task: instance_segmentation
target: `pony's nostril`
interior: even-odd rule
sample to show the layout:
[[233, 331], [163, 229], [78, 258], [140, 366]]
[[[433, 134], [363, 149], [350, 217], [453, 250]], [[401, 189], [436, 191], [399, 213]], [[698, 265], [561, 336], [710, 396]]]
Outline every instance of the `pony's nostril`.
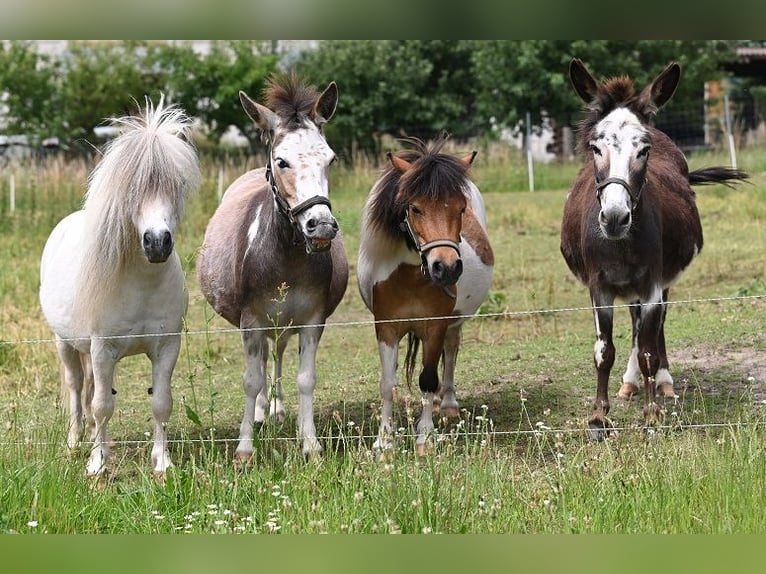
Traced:
[[443, 276], [444, 270], [444, 266], [441, 261], [435, 261], [431, 267], [431, 274], [434, 279], [439, 279]]
[[463, 268], [463, 264], [461, 259], [458, 259], [455, 264], [454, 270], [455, 272], [456, 277], [458, 277], [462, 274]]
[[332, 229], [336, 232], [339, 228], [339, 226], [336, 219], [332, 219], [331, 224]]
[[163, 235], [162, 242], [162, 246], [166, 249], [172, 246], [172, 236], [170, 232], [169, 231], [165, 231]]
[[630, 223], [630, 213], [625, 213], [620, 219], [618, 224], [622, 227], [627, 227]]
[[149, 231], [145, 231], [142, 238], [142, 243], [144, 248], [148, 248], [151, 244], [151, 235]]
[[316, 218], [312, 218], [307, 221], [306, 225], [308, 230], [310, 231], [314, 231], [317, 227], [318, 224]]

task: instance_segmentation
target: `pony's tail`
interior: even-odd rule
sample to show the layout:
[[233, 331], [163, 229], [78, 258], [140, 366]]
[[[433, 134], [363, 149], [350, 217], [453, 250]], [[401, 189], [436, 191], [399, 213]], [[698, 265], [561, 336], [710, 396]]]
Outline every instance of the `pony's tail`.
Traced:
[[414, 333], [410, 332], [408, 335], [407, 346], [407, 350], [404, 363], [405, 369], [405, 375], [409, 391], [412, 389], [412, 379], [416, 364], [417, 355], [421, 341]]
[[733, 188], [735, 184], [744, 181], [749, 178], [749, 174], [738, 169], [727, 167], [718, 166], [700, 169], [689, 173], [689, 183], [692, 185], [706, 185], [719, 183], [727, 186]]

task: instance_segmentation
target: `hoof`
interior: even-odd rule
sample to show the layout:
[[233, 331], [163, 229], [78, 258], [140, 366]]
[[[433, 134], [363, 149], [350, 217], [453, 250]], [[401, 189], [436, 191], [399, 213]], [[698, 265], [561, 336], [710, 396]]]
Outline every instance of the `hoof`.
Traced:
[[616, 396], [621, 399], [627, 400], [637, 394], [639, 390], [637, 386], [631, 383], [623, 383], [620, 388]]
[[602, 419], [591, 419], [588, 423], [588, 435], [591, 440], [599, 442], [607, 438], [611, 430], [611, 424]]
[[673, 398], [677, 398], [679, 396], [675, 393], [674, 388], [672, 383], [661, 383], [656, 386], [657, 391], [657, 395], [665, 397]]
[[660, 406], [656, 403], [652, 403], [647, 405], [643, 408], [643, 413], [646, 427], [653, 427], [657, 425], [662, 423], [663, 417], [663, 412]]
[[253, 458], [253, 453], [243, 453], [235, 452], [233, 463], [234, 467], [236, 471], [243, 471], [252, 464]]
[[455, 406], [442, 406], [440, 410], [440, 415], [443, 417], [452, 418], [456, 418], [460, 416], [460, 412], [459, 407]]

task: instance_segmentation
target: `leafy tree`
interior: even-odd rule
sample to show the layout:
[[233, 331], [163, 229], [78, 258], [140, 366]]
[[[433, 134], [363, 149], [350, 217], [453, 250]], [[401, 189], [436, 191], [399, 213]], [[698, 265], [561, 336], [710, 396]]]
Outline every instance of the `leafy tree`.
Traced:
[[38, 54], [30, 42], [10, 41], [12, 42], [0, 42], [0, 91], [5, 112], [3, 131], [8, 134], [20, 134], [29, 135], [38, 140], [53, 134], [47, 126], [58, 113], [48, 96], [56, 92], [57, 65], [46, 56]]
[[383, 135], [401, 136], [406, 135], [430, 139], [445, 129], [458, 138], [477, 134], [471, 68], [471, 43], [467, 42], [402, 40], [398, 41], [357, 41], [324, 41], [316, 50], [303, 52], [295, 66], [321, 88], [333, 79], [339, 86], [339, 103], [336, 115], [327, 127], [328, 137], [336, 148], [350, 155], [357, 151], [378, 155]]
[[477, 109], [486, 127], [495, 122], [503, 127], [516, 128], [528, 111], [535, 126], [541, 125], [543, 112], [561, 124], [571, 124], [583, 106], [571, 88], [568, 79], [568, 65], [573, 57], [580, 58], [598, 79], [626, 74], [633, 77], [639, 87], [652, 80], [670, 61], [678, 61], [682, 67], [682, 81], [668, 108], [685, 106], [689, 101], [702, 99], [705, 81], [719, 77], [721, 62], [733, 56], [733, 43], [725, 41], [592, 41], [535, 40], [531, 41], [489, 41], [481, 43], [474, 53], [474, 71], [478, 86]]
[[212, 41], [208, 54], [202, 55], [195, 53], [190, 44], [165, 44], [156, 46], [151, 59], [154, 67], [160, 71], [165, 79], [169, 96], [189, 114], [198, 117], [207, 129], [211, 140], [217, 142], [231, 124], [239, 127], [252, 143], [257, 135], [254, 126], [241, 107], [238, 92], [242, 90], [259, 100], [267, 77], [276, 70], [278, 57], [270, 52], [270, 44], [265, 41]]

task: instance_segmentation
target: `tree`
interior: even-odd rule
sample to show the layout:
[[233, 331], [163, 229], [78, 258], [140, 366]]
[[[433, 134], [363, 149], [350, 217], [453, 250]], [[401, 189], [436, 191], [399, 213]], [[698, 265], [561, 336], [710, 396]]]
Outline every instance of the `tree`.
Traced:
[[191, 115], [198, 117], [207, 130], [211, 139], [216, 143], [231, 125], [238, 126], [253, 144], [256, 138], [255, 128], [242, 109], [238, 94], [241, 89], [253, 98], [260, 99], [267, 77], [276, 70], [278, 57], [270, 52], [270, 44], [264, 41], [213, 41], [206, 55], [197, 55], [189, 44], [157, 45], [152, 56], [153, 67], [161, 71], [172, 99]]
[[473, 82], [471, 76], [471, 42], [425, 41], [362, 41], [324, 41], [316, 50], [304, 52], [296, 63], [296, 68], [322, 88], [331, 80], [337, 81], [339, 92], [338, 110], [327, 128], [328, 137], [334, 147], [349, 156], [358, 151], [378, 156], [383, 135], [400, 136], [407, 135], [430, 139], [445, 129], [458, 139], [477, 134], [478, 126], [474, 112]]
[[594, 41], [535, 40], [531, 41], [488, 41], [479, 43], [473, 57], [475, 78], [478, 86], [477, 109], [486, 128], [494, 124], [514, 129], [529, 111], [533, 125], [541, 126], [543, 113], [559, 123], [572, 124], [582, 107], [570, 86], [568, 78], [568, 67], [572, 57], [580, 58], [597, 78], [603, 78], [621, 75], [630, 75], [639, 87], [645, 85], [671, 61], [677, 61], [682, 65], [683, 74], [681, 84], [667, 108], [686, 106], [690, 100], [701, 100], [705, 81], [719, 77], [722, 60], [733, 57], [733, 42], [724, 41]]
[[47, 95], [54, 93], [56, 89], [57, 65], [46, 56], [39, 55], [30, 42], [10, 41], [12, 42], [0, 42], [0, 88], [3, 104], [6, 109], [3, 130], [9, 134], [22, 134], [27, 135], [38, 141], [53, 134], [48, 126], [58, 113]]

